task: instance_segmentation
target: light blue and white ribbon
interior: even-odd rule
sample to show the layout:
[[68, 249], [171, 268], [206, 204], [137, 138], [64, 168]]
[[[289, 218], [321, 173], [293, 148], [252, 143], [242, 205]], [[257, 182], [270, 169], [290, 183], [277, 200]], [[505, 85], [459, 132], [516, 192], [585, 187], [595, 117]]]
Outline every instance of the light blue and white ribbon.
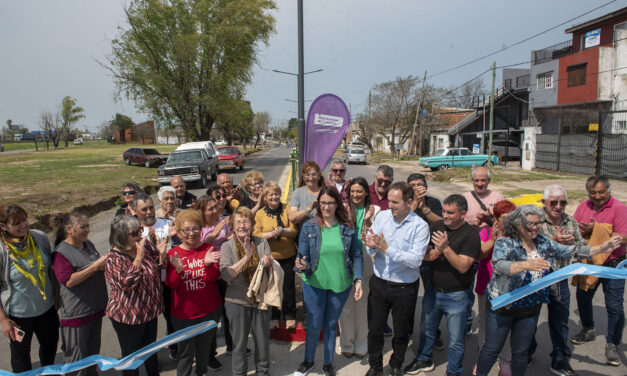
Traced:
[[76, 371], [96, 364], [103, 372], [112, 368], [119, 371], [123, 370], [136, 369], [151, 356], [169, 345], [183, 341], [217, 327], [216, 321], [207, 321], [177, 331], [119, 360], [114, 358], [97, 355], [93, 355], [78, 361], [71, 363], [45, 366], [37, 369], [24, 372], [17, 374], [4, 370], [0, 370], [0, 376], [29, 376], [59, 374], [63, 374]]
[[595, 276], [600, 278], [619, 279], [627, 279], [627, 261], [623, 261], [615, 268], [587, 264], [575, 263], [551, 273], [529, 284], [491, 300], [492, 307], [493, 311], [508, 305], [533, 293], [560, 281], [576, 275], [584, 275]]

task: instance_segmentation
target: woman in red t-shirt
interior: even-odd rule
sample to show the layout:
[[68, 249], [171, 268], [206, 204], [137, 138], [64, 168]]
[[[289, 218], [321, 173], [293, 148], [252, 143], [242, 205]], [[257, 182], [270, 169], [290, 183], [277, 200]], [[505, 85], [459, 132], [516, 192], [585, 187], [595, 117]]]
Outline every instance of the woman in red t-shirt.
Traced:
[[[201, 242], [202, 219], [200, 214], [197, 210], [188, 209], [180, 212], [176, 219], [176, 230], [183, 243], [171, 249], [168, 253], [170, 257], [170, 262], [167, 268], [165, 284], [172, 289], [172, 302], [171, 307], [172, 323], [176, 331], [199, 323], [211, 320], [218, 321], [222, 310], [221, 300], [216, 282], [220, 275], [219, 268], [220, 253], [210, 244]], [[190, 376], [194, 357], [196, 360], [196, 372], [198, 376], [206, 374], [209, 355], [209, 346], [217, 330], [213, 329], [209, 331], [179, 343], [179, 348], [177, 364], [177, 376]]]

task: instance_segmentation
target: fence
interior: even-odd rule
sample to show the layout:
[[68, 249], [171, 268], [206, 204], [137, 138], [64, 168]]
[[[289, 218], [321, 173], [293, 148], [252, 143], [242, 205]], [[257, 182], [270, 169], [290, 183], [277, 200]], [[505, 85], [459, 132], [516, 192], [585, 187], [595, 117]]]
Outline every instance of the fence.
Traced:
[[557, 124], [557, 134], [541, 134], [536, 136], [536, 167], [538, 168], [591, 175], [606, 175], [614, 178], [627, 179], [627, 110], [619, 111], [560, 111], [557, 117], [553, 119], [545, 113], [544, 121], [548, 124], [546, 128], [550, 129], [550, 123]]

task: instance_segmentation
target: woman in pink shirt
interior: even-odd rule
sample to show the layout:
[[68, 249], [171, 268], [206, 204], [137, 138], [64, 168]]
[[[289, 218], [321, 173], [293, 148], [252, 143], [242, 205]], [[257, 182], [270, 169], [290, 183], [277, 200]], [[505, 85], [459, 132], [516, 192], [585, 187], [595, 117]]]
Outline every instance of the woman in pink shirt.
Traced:
[[[488, 283], [492, 275], [492, 266], [491, 261], [495, 241], [502, 236], [502, 230], [503, 222], [509, 213], [515, 209], [516, 205], [507, 200], [503, 200], [496, 203], [493, 208], [493, 213], [495, 220], [494, 227], [484, 227], [479, 233], [482, 244], [481, 257], [477, 270], [475, 289], [478, 297], [479, 318], [478, 346], [480, 350], [485, 342], [486, 327], [485, 329], [486, 305], [486, 297], [485, 292]], [[503, 376], [507, 376], [511, 375], [509, 361], [505, 359], [510, 353], [508, 340], [506, 343], [499, 359], [499, 375]], [[476, 372], [476, 364], [473, 370], [473, 376]]]

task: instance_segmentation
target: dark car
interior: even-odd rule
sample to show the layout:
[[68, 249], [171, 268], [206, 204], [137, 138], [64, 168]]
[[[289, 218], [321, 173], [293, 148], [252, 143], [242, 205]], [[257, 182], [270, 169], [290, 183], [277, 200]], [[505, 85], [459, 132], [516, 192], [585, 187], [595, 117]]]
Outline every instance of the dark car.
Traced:
[[177, 150], [171, 153], [166, 163], [158, 168], [158, 179], [159, 185], [164, 185], [168, 184], [173, 176], [180, 176], [186, 183], [195, 182], [202, 188], [207, 187], [209, 176], [213, 182], [217, 180], [217, 158], [214, 156], [209, 156], [206, 149], [201, 148], [199, 149], [191, 149]]
[[145, 165], [146, 167], [150, 167], [160, 165], [166, 162], [168, 156], [160, 153], [155, 149], [147, 148], [130, 148], [123, 153], [123, 158], [126, 164], [129, 165], [132, 163], [136, 163]]
[[218, 168], [221, 170], [228, 169], [235, 169], [239, 168], [241, 171], [244, 167], [245, 157], [238, 147], [234, 146], [220, 146], [216, 148], [217, 150], [219, 160], [219, 164]]

